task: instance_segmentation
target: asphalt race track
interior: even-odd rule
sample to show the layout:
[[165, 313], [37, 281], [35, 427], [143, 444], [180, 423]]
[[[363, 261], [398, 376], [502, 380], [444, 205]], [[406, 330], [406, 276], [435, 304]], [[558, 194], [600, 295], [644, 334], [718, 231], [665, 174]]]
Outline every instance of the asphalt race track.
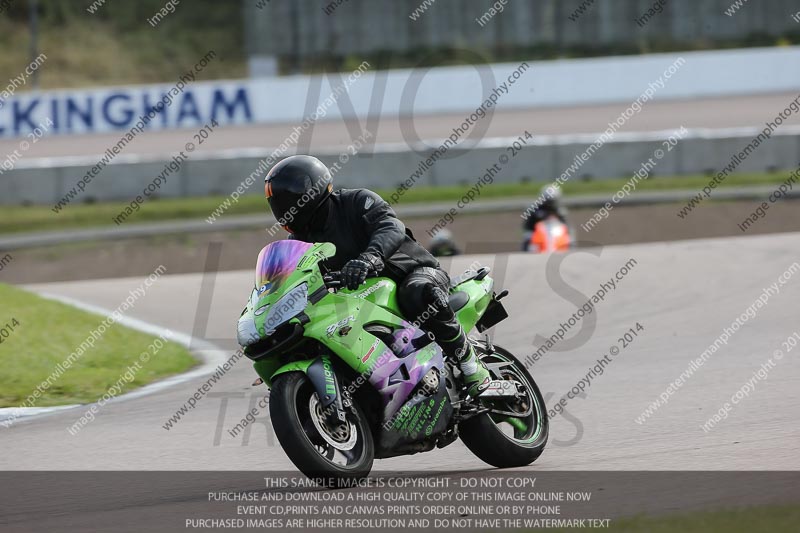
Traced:
[[[496, 328], [495, 342], [522, 356], [532, 354], [534, 335], [550, 336], [584, 303], [622, 269], [627, 271], [597, 305], [533, 366], [532, 372], [551, 406], [577, 383], [638, 321], [644, 329], [624, 348], [586, 390], [585, 396], [567, 400], [567, 415], [552, 419], [550, 444], [530, 470], [799, 470], [800, 460], [795, 449], [800, 433], [796, 418], [800, 395], [800, 347], [788, 351], [718, 425], [706, 433], [701, 426], [775, 354], [790, 335], [799, 330], [800, 270], [784, 274], [799, 258], [800, 232], [775, 235], [613, 246], [547, 257], [518, 254], [476, 257], [493, 268], [496, 283], [512, 291], [505, 301], [511, 317]], [[244, 358], [168, 431], [162, 425], [208, 378], [197, 378], [150, 395], [105, 405], [94, 420], [73, 437], [66, 431], [87, 408], [83, 407], [16, 422], [10, 429], [0, 428], [0, 470], [197, 470], [288, 471], [294, 469], [275, 440], [263, 410], [249, 434], [232, 437], [227, 433], [267, 389], [250, 386], [256, 375]], [[164, 276], [136, 304], [128, 315], [160, 326], [201, 337], [234, 353], [232, 334], [253, 280], [249, 270], [217, 273]], [[487, 468], [458, 441], [444, 450], [375, 462], [375, 471], [473, 471]], [[32, 285], [35, 291], [72, 298], [113, 310], [142, 279], [132, 278]], [[674, 380], [782, 274], [785, 281], [743, 325], [643, 424], [634, 421]], [[461, 257], [450, 265], [450, 272], [461, 272], [475, 257]]]
[[[796, 93], [778, 93], [716, 98], [705, 98], [649, 102], [619, 130], [628, 132], [670, 130], [683, 126], [687, 128], [726, 128], [760, 126], [772, 118], [796, 97]], [[517, 137], [522, 125], [535, 135], [594, 133], [604, 130], [608, 122], [615, 120], [628, 106], [629, 101], [615, 104], [593, 105], [571, 107], [515, 110], [495, 113], [488, 124], [485, 137]], [[431, 115], [402, 119], [382, 117], [376, 126], [370, 125], [375, 136], [374, 143], [404, 143], [415, 140], [414, 133], [421, 139], [445, 138], [464, 119], [463, 115]], [[195, 154], [229, 149], [277, 147], [285, 140], [293, 125], [278, 124], [220, 128]], [[23, 160], [43, 157], [101, 155], [108, 147], [119, 142], [120, 132], [106, 134], [45, 137], [25, 152]], [[189, 140], [193, 129], [148, 132], [141, 135], [124, 150], [126, 154], [165, 154]], [[353, 135], [349, 128], [361, 129], [367, 127], [363, 120], [361, 126], [337, 120], [315, 123], [307, 152], [317, 152], [326, 148], [347, 146], [358, 133]], [[18, 139], [0, 140], [0, 153], [11, 152], [20, 145]], [[796, 115], [785, 121], [783, 125], [800, 124], [800, 118]]]

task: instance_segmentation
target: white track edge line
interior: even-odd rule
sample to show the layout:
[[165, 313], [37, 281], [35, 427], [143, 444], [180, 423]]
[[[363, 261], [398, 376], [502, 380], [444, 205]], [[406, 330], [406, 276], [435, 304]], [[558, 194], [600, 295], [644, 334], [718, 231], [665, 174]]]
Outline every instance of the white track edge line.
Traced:
[[[202, 362], [200, 366], [192, 369], [187, 372], [166, 378], [144, 386], [111, 399], [107, 404], [130, 400], [145, 396], [193, 379], [210, 374], [220, 365], [228, 360], [227, 351], [202, 339], [198, 339], [188, 334], [178, 332], [131, 317], [123, 315], [117, 322], [122, 325], [141, 332], [165, 337], [169, 334], [168, 339], [190, 349], [191, 353], [198, 356]], [[97, 402], [56, 406], [24, 408], [14, 407], [0, 408], [0, 422], [11, 418], [15, 420], [31, 418], [75, 408], [90, 406]], [[36, 293], [44, 298], [60, 302], [85, 311], [104, 316], [110, 316], [113, 311], [66, 296], [45, 293]]]

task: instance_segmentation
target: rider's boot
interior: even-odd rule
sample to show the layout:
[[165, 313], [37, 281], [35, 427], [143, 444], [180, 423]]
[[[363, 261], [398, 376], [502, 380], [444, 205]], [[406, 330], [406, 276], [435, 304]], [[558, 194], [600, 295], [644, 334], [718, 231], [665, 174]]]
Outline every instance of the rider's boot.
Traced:
[[458, 362], [464, 384], [467, 388], [468, 394], [473, 397], [477, 397], [488, 388], [491, 381], [490, 375], [484, 364], [478, 357], [471, 343], [461, 329], [458, 336], [453, 339], [441, 343], [445, 355], [450, 356]]

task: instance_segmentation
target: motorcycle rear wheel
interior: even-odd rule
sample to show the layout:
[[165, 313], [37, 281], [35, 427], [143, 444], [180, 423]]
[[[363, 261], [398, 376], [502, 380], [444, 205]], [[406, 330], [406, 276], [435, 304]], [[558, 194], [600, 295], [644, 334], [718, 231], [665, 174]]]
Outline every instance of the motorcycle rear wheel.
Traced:
[[347, 413], [346, 425], [332, 429], [326, 421], [316, 393], [310, 381], [302, 372], [292, 372], [275, 377], [270, 394], [270, 415], [276, 436], [286, 454], [299, 470], [319, 484], [337, 487], [342, 480], [360, 479], [368, 475], [373, 465], [374, 449], [372, 434], [363, 412], [356, 404]]
[[482, 461], [499, 468], [519, 467], [531, 464], [541, 455], [547, 443], [549, 428], [546, 406], [542, 395], [527, 369], [508, 351], [495, 345], [492, 352], [484, 342], [478, 342], [475, 346], [479, 356], [489, 369], [493, 379], [513, 379], [521, 383], [526, 391], [526, 399], [515, 402], [492, 400], [478, 400], [482, 406], [499, 408], [524, 413], [530, 408], [530, 414], [526, 416], [512, 417], [487, 413], [462, 421], [459, 425], [459, 434], [465, 445]]

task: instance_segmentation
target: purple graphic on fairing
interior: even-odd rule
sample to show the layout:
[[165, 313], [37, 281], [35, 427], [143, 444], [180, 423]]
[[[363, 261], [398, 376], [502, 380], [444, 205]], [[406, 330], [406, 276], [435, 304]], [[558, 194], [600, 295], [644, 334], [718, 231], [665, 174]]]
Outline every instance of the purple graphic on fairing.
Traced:
[[[422, 330], [404, 322], [404, 328], [394, 333], [394, 352], [389, 347], [377, 358], [376, 363], [369, 378], [370, 382], [381, 395], [384, 406], [384, 420], [388, 420], [398, 412], [402, 406], [410, 399], [412, 391], [419, 383], [428, 371], [433, 368], [443, 368], [443, 357], [440, 347], [433, 343], [418, 350], [413, 347], [411, 340], [427, 335]], [[425, 356], [425, 362], [420, 362], [418, 358], [419, 352], [431, 350], [435, 350], [433, 356]], [[400, 368], [405, 366], [405, 372]], [[405, 378], [406, 372], [409, 377]]]
[[283, 283], [295, 269], [302, 256], [314, 245], [305, 242], [294, 240], [282, 240], [270, 244], [263, 248], [259, 254], [256, 267], [255, 287], [259, 295], [270, 294], [274, 293]]
[[393, 350], [399, 357], [403, 357], [415, 351], [414, 342], [427, 335], [425, 332], [409, 323], [403, 321], [404, 327], [399, 329], [392, 334], [393, 342], [391, 346]]

